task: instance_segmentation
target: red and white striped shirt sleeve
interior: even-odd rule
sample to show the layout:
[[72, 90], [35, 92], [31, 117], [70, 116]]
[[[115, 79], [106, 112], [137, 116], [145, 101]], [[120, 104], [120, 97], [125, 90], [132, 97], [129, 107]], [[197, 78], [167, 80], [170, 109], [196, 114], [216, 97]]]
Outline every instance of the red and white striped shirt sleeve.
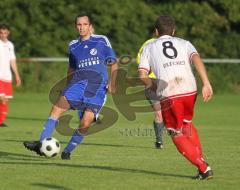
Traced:
[[195, 47], [188, 41], [187, 42], [187, 52], [190, 63], [192, 63], [192, 57], [194, 54], [198, 54], [198, 53]]

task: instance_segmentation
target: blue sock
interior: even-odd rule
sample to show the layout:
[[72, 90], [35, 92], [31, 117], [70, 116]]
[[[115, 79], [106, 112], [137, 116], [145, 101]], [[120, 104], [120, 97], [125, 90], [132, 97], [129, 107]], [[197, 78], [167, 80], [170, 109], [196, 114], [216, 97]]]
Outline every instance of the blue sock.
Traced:
[[79, 133], [78, 130], [75, 130], [75, 131], [72, 136], [72, 137], [69, 142], [67, 146], [65, 148], [63, 152], [70, 153], [76, 148], [76, 146], [80, 144], [84, 138], [84, 136]]
[[53, 133], [58, 122], [59, 121], [51, 117], [49, 117], [45, 124], [44, 125], [44, 126], [43, 130], [41, 134], [40, 141], [44, 140], [43, 139], [51, 137]]

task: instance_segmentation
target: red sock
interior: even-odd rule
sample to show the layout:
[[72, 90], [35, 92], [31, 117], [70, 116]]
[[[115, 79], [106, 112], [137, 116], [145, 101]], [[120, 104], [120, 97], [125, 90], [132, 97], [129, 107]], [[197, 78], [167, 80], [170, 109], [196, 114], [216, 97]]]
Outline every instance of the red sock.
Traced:
[[0, 103], [0, 124], [2, 124], [6, 118], [7, 117], [8, 109], [8, 104], [6, 103]]
[[205, 172], [208, 166], [204, 160], [203, 160], [201, 155], [199, 153], [196, 148], [188, 138], [187, 136], [183, 135], [178, 135], [180, 136], [176, 136], [172, 137], [172, 139], [179, 152], [193, 164], [198, 167], [198, 168], [201, 172]]
[[191, 141], [194, 146], [196, 146], [197, 151], [198, 151], [201, 156], [202, 157], [203, 157], [202, 154], [202, 148], [201, 144], [197, 130], [194, 126], [193, 123], [185, 123], [182, 129], [182, 133], [186, 136], [187, 136], [190, 141]]

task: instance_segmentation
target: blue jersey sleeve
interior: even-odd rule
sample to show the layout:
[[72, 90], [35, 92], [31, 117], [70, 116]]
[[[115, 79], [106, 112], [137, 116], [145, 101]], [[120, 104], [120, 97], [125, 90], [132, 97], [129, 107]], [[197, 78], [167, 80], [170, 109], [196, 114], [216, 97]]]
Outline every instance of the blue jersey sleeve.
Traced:
[[72, 47], [73, 49], [76, 45], [78, 41], [78, 39], [74, 40], [73, 40], [69, 43], [68, 48], [68, 50], [69, 54], [68, 52], [69, 62], [69, 67], [73, 69], [74, 70], [78, 69], [77, 68], [77, 62], [76, 57], [75, 57], [73, 52], [72, 51]]
[[116, 62], [117, 60], [116, 55], [114, 51], [111, 47], [107, 46], [106, 46], [104, 50], [105, 58], [105, 63], [106, 65], [110, 65]]
[[111, 47], [111, 44], [107, 37], [103, 35], [100, 35], [92, 34], [92, 36], [95, 40], [96, 38], [98, 42], [99, 41], [103, 43], [107, 46]]
[[116, 55], [114, 51], [111, 46], [111, 44], [107, 37], [103, 35], [99, 35], [93, 34], [92, 37], [95, 38], [93, 39], [98, 41], [102, 44], [101, 48], [102, 46], [102, 51], [105, 58], [104, 62], [107, 66], [107, 64], [112, 64], [117, 61]]
[[70, 51], [69, 54], [69, 67], [75, 70], [76, 70], [76, 60], [74, 56]]
[[105, 45], [104, 52], [106, 58], [105, 59], [105, 63], [106, 65], [110, 65], [116, 62], [117, 60], [116, 55], [113, 49], [112, 48], [111, 44], [107, 37], [102, 35], [102, 39]]

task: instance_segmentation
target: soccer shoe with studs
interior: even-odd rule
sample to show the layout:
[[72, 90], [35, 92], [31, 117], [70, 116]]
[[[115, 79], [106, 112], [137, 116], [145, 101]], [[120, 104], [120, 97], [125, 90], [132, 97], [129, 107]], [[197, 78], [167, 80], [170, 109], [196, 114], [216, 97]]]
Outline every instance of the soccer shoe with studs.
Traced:
[[204, 173], [200, 171], [199, 171], [198, 175], [194, 177], [194, 179], [199, 180], [208, 180], [213, 178], [213, 171], [210, 166], [208, 166], [206, 171]]
[[71, 153], [63, 152], [62, 151], [61, 158], [63, 160], [70, 160], [71, 159], [70, 154], [71, 156]]
[[163, 143], [161, 142], [155, 142], [155, 148], [158, 149], [162, 149], [163, 147]]
[[43, 156], [43, 154], [40, 150], [41, 146], [41, 142], [39, 141], [24, 141], [23, 143], [25, 147], [26, 148], [31, 151], [37, 152], [35, 153], [41, 156]]

